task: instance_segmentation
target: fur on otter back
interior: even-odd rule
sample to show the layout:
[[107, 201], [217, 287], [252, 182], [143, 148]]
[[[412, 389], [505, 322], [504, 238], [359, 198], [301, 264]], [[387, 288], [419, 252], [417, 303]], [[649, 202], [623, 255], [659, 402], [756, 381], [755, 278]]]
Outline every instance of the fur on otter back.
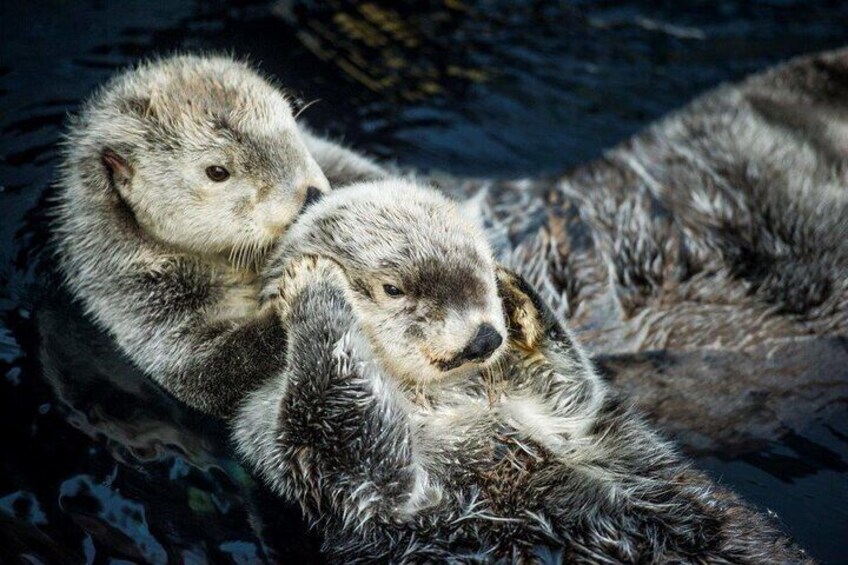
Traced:
[[297, 294], [287, 296], [286, 315], [288, 368], [249, 397], [234, 422], [239, 451], [278, 494], [297, 504], [324, 535], [324, 550], [335, 559], [402, 562], [463, 561], [643, 562], [805, 562], [805, 555], [763, 516], [692, 468], [598, 377], [579, 346], [525, 281], [510, 271], [499, 269], [498, 284], [510, 333], [505, 358], [470, 377], [437, 385], [431, 397], [413, 403], [384, 369], [346, 298], [346, 280], [330, 260], [306, 261], [287, 273]]
[[721, 86], [588, 164], [557, 176], [509, 181], [467, 180], [442, 176], [435, 179], [449, 194], [476, 199], [500, 261], [525, 276], [576, 334], [600, 368], [689, 453], [747, 452], [842, 409], [848, 386], [848, 48], [797, 59], [736, 84]]

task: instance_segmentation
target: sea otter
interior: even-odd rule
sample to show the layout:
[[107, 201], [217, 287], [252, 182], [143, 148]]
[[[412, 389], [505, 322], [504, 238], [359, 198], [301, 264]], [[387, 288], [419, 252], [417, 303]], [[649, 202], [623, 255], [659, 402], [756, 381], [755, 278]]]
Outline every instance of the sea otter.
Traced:
[[[353, 185], [324, 197], [297, 220], [270, 261], [263, 298], [274, 301], [288, 333], [286, 369], [249, 396], [233, 421], [238, 448], [249, 463], [279, 494], [300, 504], [307, 517], [321, 526], [326, 551], [334, 558], [401, 561], [485, 561], [550, 560], [558, 562], [803, 562], [807, 557], [765, 518], [691, 467], [598, 376], [581, 347], [522, 278], [494, 263], [484, 234], [441, 195], [403, 180]], [[480, 337], [487, 325], [495, 337]]]
[[102, 88], [69, 124], [58, 191], [54, 232], [60, 270], [73, 294], [97, 322], [110, 332], [133, 362], [175, 396], [195, 408], [217, 416], [226, 416], [247, 391], [284, 365], [280, 349], [285, 337], [274, 317], [258, 310], [258, 267], [264, 253], [288, 227], [305, 203], [330, 189], [330, 181], [340, 184], [383, 174], [371, 161], [299, 128], [284, 94], [247, 65], [231, 58], [182, 55], [148, 62], [119, 75]]

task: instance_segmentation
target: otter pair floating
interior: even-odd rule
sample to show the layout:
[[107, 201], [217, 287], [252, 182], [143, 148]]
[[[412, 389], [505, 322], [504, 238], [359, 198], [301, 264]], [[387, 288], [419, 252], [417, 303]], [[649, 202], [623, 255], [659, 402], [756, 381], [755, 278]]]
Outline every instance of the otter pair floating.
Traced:
[[425, 189], [395, 179], [343, 189], [307, 210], [273, 256], [267, 252], [298, 215], [309, 192], [386, 176], [374, 163], [299, 128], [281, 93], [242, 64], [219, 58], [178, 57], [141, 66], [115, 79], [86, 106], [67, 139], [56, 227], [60, 265], [73, 292], [139, 366], [174, 395], [195, 407], [231, 420], [240, 450], [266, 480], [322, 527], [328, 552], [337, 556], [405, 560], [551, 558], [590, 561], [799, 561], [805, 558], [767, 520], [690, 468], [598, 379], [581, 350], [522, 279], [495, 266], [479, 230], [460, 221], [454, 204]]

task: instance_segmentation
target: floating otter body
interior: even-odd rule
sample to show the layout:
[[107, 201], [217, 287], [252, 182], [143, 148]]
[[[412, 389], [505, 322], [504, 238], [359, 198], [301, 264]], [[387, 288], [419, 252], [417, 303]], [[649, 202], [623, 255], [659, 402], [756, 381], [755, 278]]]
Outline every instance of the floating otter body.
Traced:
[[[844, 178], [844, 76], [848, 55], [845, 50], [798, 60], [734, 86], [724, 86], [597, 161], [558, 178], [517, 181], [470, 181], [439, 177], [441, 186], [456, 197], [477, 197], [499, 259], [529, 279], [562, 320], [565, 316], [604, 371], [691, 451], [749, 450], [809, 421], [809, 414], [830, 412], [848, 392], [848, 357], [843, 342], [846, 331], [845, 205]], [[130, 301], [103, 274], [122, 270], [123, 260], [103, 268], [120, 247], [112, 234], [103, 239], [101, 227], [118, 234], [125, 223], [116, 197], [101, 203], [62, 187], [63, 210], [60, 220], [61, 262], [72, 287], [84, 278], [88, 287], [75, 293], [109, 296], [122, 312]], [[277, 343], [260, 325], [238, 338], [214, 326], [206, 336], [195, 335], [192, 367], [175, 367], [175, 360], [186, 356], [173, 345], [151, 353], [151, 340], [136, 325], [116, 331], [119, 315], [111, 322], [103, 320], [109, 308], [86, 301], [90, 312], [112, 331], [124, 335], [122, 346], [146, 370], [156, 365], [150, 359], [171, 360], [163, 373], [190, 375], [207, 368], [222, 382], [231, 368], [245, 371], [239, 347], [258, 348], [260, 358], [272, 359]], [[300, 129], [300, 136], [333, 185], [382, 177], [386, 172], [369, 160]], [[192, 405], [216, 412], [215, 404], [227, 409], [242, 391], [218, 387], [181, 387], [182, 376], [160, 377], [159, 381], [180, 398], [220, 393], [220, 400], [187, 400]], [[66, 185], [78, 184], [83, 164], [92, 169], [91, 185], [105, 187], [109, 177], [99, 154], [72, 162], [70, 144], [66, 152]], [[247, 273], [250, 290], [233, 292], [242, 307], [255, 305], [255, 273]], [[72, 124], [72, 140], [83, 140], [90, 127]], [[167, 339], [169, 324], [152, 323]], [[165, 277], [159, 290], [181, 277]], [[816, 391], [799, 399], [791, 391]], [[207, 288], [208, 279], [199, 278], [198, 288]], [[92, 194], [108, 195], [110, 191], [94, 188]], [[139, 338], [130, 344], [126, 335], [133, 333]], [[136, 244], [124, 246], [133, 255]]]
[[262, 256], [295, 217], [308, 197], [330, 189], [322, 167], [336, 183], [372, 174], [377, 169], [366, 160], [298, 128], [287, 101], [277, 89], [245, 65], [226, 58], [183, 56], [147, 63], [116, 77], [84, 107], [80, 115], [71, 122], [66, 142], [54, 229], [60, 268], [72, 292], [138, 366], [179, 399], [196, 408], [221, 417], [229, 413], [243, 394], [283, 366], [280, 347], [285, 338], [274, 318], [258, 311], [258, 265]]
[[[839, 108], [845, 53], [807, 60], [709, 96], [599, 161], [556, 180], [509, 183], [445, 181], [447, 191], [469, 196], [487, 188], [479, 202], [501, 258], [526, 275], [561, 318], [565, 314], [604, 366], [669, 428], [699, 437], [719, 437], [725, 413], [713, 411], [752, 414], [774, 428], [823, 406], [846, 385], [837, 375], [819, 379], [805, 370], [793, 370], [789, 381], [768, 381], [770, 353], [836, 340], [837, 346], [823, 349], [832, 358], [844, 357], [845, 312], [844, 227]], [[307, 276], [300, 280], [335, 298], [306, 300], [296, 315], [316, 320], [287, 341], [277, 317], [257, 311], [257, 269], [249, 269], [244, 282], [244, 254], [216, 249], [214, 260], [169, 240], [169, 232], [143, 229], [155, 199], [138, 200], [123, 188], [132, 187], [133, 161], [122, 149], [87, 143], [71, 134], [58, 226], [62, 267], [77, 296], [135, 360], [171, 392], [195, 407], [223, 416], [229, 415], [239, 399], [285, 367], [285, 347], [312, 355], [331, 370], [339, 367], [326, 348], [337, 342], [313, 337], [335, 324], [345, 329], [343, 292], [328, 290]], [[745, 555], [761, 542], [762, 556], [797, 558], [783, 539], [733, 497], [719, 490], [710, 504], [695, 493], [709, 493], [710, 484], [670, 456], [689, 493], [675, 499], [686, 512], [721, 510], [708, 521], [718, 527], [695, 535], [712, 551]], [[717, 390], [679, 388], [687, 366], [673, 367], [672, 379], [645, 367], [645, 358], [627, 357], [658, 349], [703, 370], [706, 350], [746, 355], [753, 370], [745, 387], [768, 382], [783, 393], [811, 384], [826, 392], [807, 400], [801, 415], [793, 395], [777, 395], [788, 401], [753, 412], [725, 378], [709, 381]], [[347, 476], [346, 449], [368, 443], [380, 448], [404, 437], [386, 417], [354, 430], [344, 418], [317, 431], [307, 411], [293, 411], [305, 433], [351, 432], [325, 444], [340, 455], [323, 461], [318, 479], [341, 477], [340, 494], [353, 485], [368, 487], [373, 475]], [[391, 540], [407, 539], [414, 550], [442, 556], [489, 537], [444, 537], [451, 547], [413, 544], [423, 530], [402, 530], [402, 535], [375, 522], [364, 546], [342, 517], [328, 513], [327, 530], [336, 550], [377, 554], [400, 550]], [[615, 507], [616, 514], [599, 514], [622, 533], [619, 543], [599, 549], [567, 537], [592, 527], [560, 530], [553, 544], [542, 530], [521, 530], [510, 539], [563, 548], [577, 557], [588, 554], [633, 555], [633, 546], [661, 539], [644, 540], [629, 525], [656, 527]], [[351, 179], [383, 175], [371, 162], [300, 131], [301, 140], [333, 183], [332, 171]], [[265, 408], [240, 421], [276, 430], [279, 396], [269, 395]], [[664, 537], [681, 556], [692, 549], [688, 517], [679, 515], [681, 528], [667, 531]], [[335, 499], [313, 476], [300, 475], [300, 501], [315, 493], [324, 507]], [[518, 451], [493, 447], [481, 467], [467, 467], [481, 484], [481, 470], [514, 460]], [[257, 437], [253, 457], [284, 457], [270, 434]], [[794, 109], [810, 102], [820, 120], [803, 121]], [[512, 446], [535, 455], [548, 447], [524, 439]], [[419, 474], [416, 501], [436, 500]], [[611, 425], [619, 420], [615, 401], [599, 413]], [[637, 480], [647, 461], [621, 463]], [[403, 483], [385, 482], [382, 495], [403, 494]], [[143, 100], [125, 108], [145, 120], [148, 113]], [[491, 526], [489, 519], [477, 516], [463, 532]], [[379, 459], [392, 452], [373, 452], [386, 472], [401, 460]], [[313, 468], [308, 448], [296, 453], [306, 470]], [[736, 418], [734, 433], [749, 434], [748, 420]], [[650, 490], [642, 491], [657, 511], [669, 508], [656, 502]], [[627, 425], [641, 431], [641, 424], [624, 410]], [[230, 301], [230, 288], [238, 298], [246, 287], [250, 299]], [[794, 161], [790, 174], [780, 160], [789, 155]], [[322, 378], [318, 384], [335, 386], [332, 377]], [[839, 372], [848, 363], [830, 363]], [[513, 549], [497, 545], [501, 556]], [[296, 362], [286, 375], [299, 374]], [[758, 92], [765, 98], [751, 105]], [[401, 443], [395, 453], [406, 456]]]
[[[299, 504], [326, 536], [325, 549], [334, 557], [404, 561], [451, 560], [489, 561], [530, 559], [576, 562], [802, 562], [806, 558], [768, 520], [691, 468], [596, 375], [581, 348], [522, 279], [487, 260], [484, 234], [460, 222], [442, 197], [399, 181], [342, 188], [313, 206], [285, 236], [277, 268], [269, 270], [268, 298], [280, 293], [281, 315], [288, 332], [288, 368], [250, 396], [234, 421], [239, 450], [278, 493]], [[508, 341], [439, 374], [439, 363], [426, 362], [427, 343], [455, 333], [459, 318], [507, 331]], [[464, 288], [453, 283], [451, 266], [466, 271]]]
[[755, 451], [787, 431], [803, 429], [810, 421], [840, 410], [848, 391], [848, 198], [848, 49], [799, 59], [734, 85], [721, 86], [596, 160], [557, 177], [507, 181], [474, 181], [441, 177], [437, 180], [450, 195], [477, 198], [498, 258], [528, 279], [561, 320], [565, 318], [607, 375], [692, 453]]

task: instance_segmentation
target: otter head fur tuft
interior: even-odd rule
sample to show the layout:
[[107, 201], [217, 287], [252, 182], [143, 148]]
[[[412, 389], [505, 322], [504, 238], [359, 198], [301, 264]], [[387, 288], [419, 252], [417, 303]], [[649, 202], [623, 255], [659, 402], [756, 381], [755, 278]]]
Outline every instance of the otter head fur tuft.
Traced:
[[[435, 191], [404, 180], [395, 179], [354, 185], [331, 193], [309, 207], [284, 237], [274, 263], [284, 268], [285, 262], [304, 256], [316, 256], [330, 259], [339, 265], [347, 278], [350, 300], [373, 347], [391, 373], [410, 383], [421, 384], [463, 374], [470, 369], [493, 362], [501, 353], [506, 334], [503, 310], [497, 289], [494, 260], [482, 230], [462, 215], [458, 205]], [[263, 297], [268, 299], [278, 292], [280, 271], [270, 269]]]
[[245, 64], [226, 57], [178, 56], [146, 63], [111, 80], [86, 106], [72, 123], [66, 144], [65, 185], [89, 192], [76, 200], [100, 199], [124, 210], [128, 225], [137, 226], [143, 234], [175, 250], [194, 254], [227, 256], [238, 266], [247, 266], [282, 233], [296, 217], [310, 190], [322, 192], [330, 189], [327, 180], [305, 146], [285, 95]]

